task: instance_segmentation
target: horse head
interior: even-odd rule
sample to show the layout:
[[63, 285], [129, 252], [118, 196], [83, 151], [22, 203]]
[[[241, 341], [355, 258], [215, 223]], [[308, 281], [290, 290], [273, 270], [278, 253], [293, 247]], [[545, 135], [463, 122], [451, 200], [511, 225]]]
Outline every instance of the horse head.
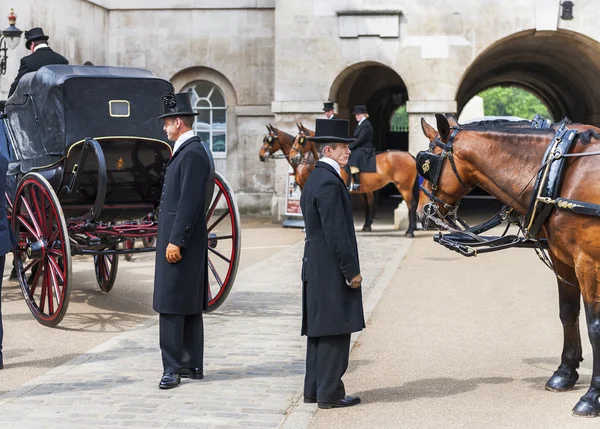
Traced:
[[294, 139], [292, 147], [290, 151], [290, 160], [296, 165], [300, 164], [305, 152], [305, 146], [307, 142], [307, 134], [299, 128], [299, 132]]
[[422, 130], [430, 142], [428, 151], [421, 151], [417, 154], [416, 161], [418, 174], [424, 179], [422, 184], [417, 213], [424, 228], [427, 229], [429, 223], [435, 223], [442, 221], [453, 223], [456, 216], [459, 200], [474, 188], [470, 184], [474, 180], [471, 176], [471, 172], [466, 165], [454, 151], [454, 145], [461, 129], [456, 122], [457, 129], [452, 126], [446, 116], [441, 114], [436, 114], [437, 126], [438, 131], [426, 122], [424, 118], [421, 119]]
[[279, 130], [275, 128], [269, 123], [266, 127], [268, 132], [263, 139], [263, 143], [259, 152], [259, 157], [260, 161], [264, 162], [268, 160], [274, 153], [281, 149], [281, 146], [279, 140]]

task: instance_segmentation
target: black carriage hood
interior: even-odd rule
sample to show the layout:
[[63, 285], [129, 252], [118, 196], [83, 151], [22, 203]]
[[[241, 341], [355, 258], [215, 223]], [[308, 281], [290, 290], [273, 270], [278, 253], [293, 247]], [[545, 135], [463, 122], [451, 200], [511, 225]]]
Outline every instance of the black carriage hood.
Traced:
[[20, 81], [15, 93], [6, 103], [5, 112], [6, 121], [14, 140], [19, 159], [28, 166], [22, 165], [24, 171], [54, 163], [66, 155], [70, 146], [88, 137], [98, 138], [107, 137], [139, 137], [167, 141], [162, 122], [156, 119], [163, 111], [162, 97], [168, 91], [174, 91], [171, 83], [155, 76], [152, 72], [142, 69], [118, 67], [60, 65], [44, 66], [36, 72], [26, 74]]

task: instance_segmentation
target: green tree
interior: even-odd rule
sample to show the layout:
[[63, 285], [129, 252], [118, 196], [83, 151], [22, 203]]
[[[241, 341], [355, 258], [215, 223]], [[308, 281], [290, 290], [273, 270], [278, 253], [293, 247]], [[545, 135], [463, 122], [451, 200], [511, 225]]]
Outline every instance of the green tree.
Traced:
[[484, 101], [484, 112], [486, 116], [515, 116], [531, 120], [537, 113], [546, 118], [553, 119], [550, 114], [547, 108], [536, 96], [525, 90], [518, 87], [509, 86], [505, 87], [498, 86], [486, 90], [478, 94]]
[[393, 114], [391, 120], [391, 130], [408, 130], [408, 115], [406, 111], [406, 105], [401, 105]]

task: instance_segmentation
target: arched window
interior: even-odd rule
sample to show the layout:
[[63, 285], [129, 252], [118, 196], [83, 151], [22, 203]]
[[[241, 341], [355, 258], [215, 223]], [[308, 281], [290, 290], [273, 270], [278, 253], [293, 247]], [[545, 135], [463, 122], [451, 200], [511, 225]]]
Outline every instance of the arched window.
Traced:
[[190, 95], [192, 105], [195, 111], [199, 113], [194, 122], [194, 133], [207, 143], [215, 155], [226, 155], [227, 149], [227, 105], [223, 94], [219, 87], [208, 81], [196, 81], [188, 86], [186, 90]]

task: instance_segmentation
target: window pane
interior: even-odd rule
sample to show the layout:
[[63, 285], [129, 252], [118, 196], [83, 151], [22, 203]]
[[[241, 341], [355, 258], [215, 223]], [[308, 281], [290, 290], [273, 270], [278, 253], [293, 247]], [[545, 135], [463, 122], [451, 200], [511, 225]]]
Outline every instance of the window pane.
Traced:
[[213, 124], [225, 124], [226, 122], [226, 110], [224, 109], [213, 109]]
[[196, 122], [210, 124], [210, 110], [206, 109], [199, 109], [201, 110], [197, 110], [198, 115], [196, 117]]
[[197, 93], [199, 97], [205, 97], [207, 96], [214, 85], [212, 83], [205, 81], [200, 81], [196, 84], [195, 88]]
[[203, 141], [209, 143], [210, 137], [210, 133], [208, 132], [196, 132], [196, 135]]
[[197, 103], [198, 99], [198, 97], [195, 91], [194, 92], [194, 88], [189, 88], [187, 91], [190, 96], [191, 105], [193, 106]]
[[226, 152], [226, 134], [225, 132], [217, 131], [213, 129], [213, 136], [212, 151], [215, 152]]
[[214, 107], [225, 107], [226, 105], [225, 100], [219, 88], [215, 86], [215, 89], [212, 94], [210, 99], [213, 106]]
[[210, 102], [206, 99], [198, 99], [195, 105], [196, 108], [209, 108], [211, 107]]

